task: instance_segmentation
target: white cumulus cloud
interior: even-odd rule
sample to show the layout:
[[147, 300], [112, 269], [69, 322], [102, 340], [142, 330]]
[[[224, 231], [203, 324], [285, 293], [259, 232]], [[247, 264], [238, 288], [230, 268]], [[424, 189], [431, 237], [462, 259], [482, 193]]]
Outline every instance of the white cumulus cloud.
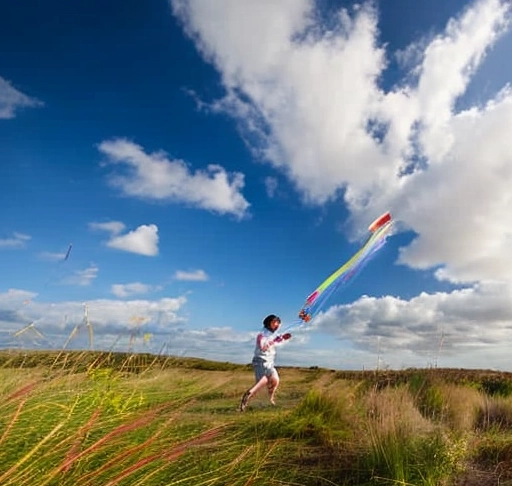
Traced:
[[240, 218], [246, 214], [249, 204], [243, 196], [241, 192], [244, 186], [244, 176], [240, 173], [227, 173], [225, 169], [219, 165], [211, 164], [204, 170], [193, 171], [183, 160], [171, 159], [165, 152], [158, 152], [147, 154], [142, 147], [128, 140], [122, 139], [116, 139], [102, 142], [98, 147], [101, 152], [107, 156], [109, 164], [117, 166], [116, 170], [108, 177], [111, 185], [119, 189], [126, 195], [151, 200], [179, 202], [221, 214], [231, 214]]
[[129, 252], [131, 252], [147, 256], [156, 256], [158, 253], [158, 227], [153, 224], [148, 225], [142, 225], [134, 230], [122, 235], [119, 235], [112, 238], [107, 242], [107, 246]]
[[127, 227], [124, 223], [117, 221], [110, 221], [101, 223], [97, 222], [92, 222], [88, 225], [91, 230], [101, 230], [110, 233], [110, 239], [105, 243], [108, 247], [147, 256], [154, 256], [158, 255], [158, 242], [159, 244], [158, 228], [156, 224], [142, 225], [131, 231], [124, 233]]
[[[512, 140], [507, 130], [512, 120], [512, 92], [507, 87], [485, 106], [456, 112], [456, 101], [464, 94], [472, 76], [510, 24], [510, 2], [498, 0], [481, 0], [471, 4], [455, 18], [447, 20], [446, 28], [424, 44], [411, 46], [416, 53], [415, 60], [398, 84], [385, 91], [379, 85], [388, 63], [385, 48], [378, 43], [378, 10], [368, 3], [352, 10], [340, 8], [332, 18], [328, 29], [322, 25], [316, 2], [308, 0], [255, 3], [249, 0], [225, 1], [215, 5], [197, 0], [171, 0], [173, 11], [205, 59], [217, 68], [226, 92], [225, 97], [211, 103], [212, 107], [226, 111], [239, 121], [245, 134], [251, 131], [253, 147], [261, 157], [287, 175], [310, 203], [321, 204], [342, 194], [357, 227], [363, 227], [377, 215], [388, 209], [418, 234], [417, 240], [402, 252], [402, 262], [416, 268], [445, 267], [437, 276], [458, 282], [486, 279], [500, 261], [511, 261], [506, 256], [511, 234], [505, 216], [510, 206], [510, 189], [512, 182]], [[501, 266], [500, 274], [512, 273], [511, 264]]]
[[[381, 298], [363, 296], [352, 304], [332, 307], [313, 321], [315, 326], [332, 335], [341, 341], [346, 340], [352, 342], [356, 348], [365, 353], [377, 353], [377, 347], [395, 367], [427, 365], [427, 357], [431, 360], [441, 358], [447, 360], [467, 355], [462, 366], [487, 368], [489, 347], [509, 343], [512, 330], [512, 284], [486, 283], [448, 293], [441, 292], [433, 294], [423, 293], [409, 300], [389, 296]], [[409, 362], [398, 362], [405, 358]]]

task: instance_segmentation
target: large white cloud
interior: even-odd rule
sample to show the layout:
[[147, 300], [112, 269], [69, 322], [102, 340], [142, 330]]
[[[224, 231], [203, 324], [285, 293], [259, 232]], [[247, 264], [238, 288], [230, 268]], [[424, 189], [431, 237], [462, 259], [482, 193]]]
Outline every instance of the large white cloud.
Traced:
[[508, 255], [512, 240], [512, 230], [509, 224], [509, 212], [512, 201], [512, 142], [507, 129], [512, 121], [512, 98], [510, 90], [505, 90], [499, 97], [481, 108], [474, 108], [454, 115], [445, 128], [453, 139], [448, 156], [439, 164], [432, 164], [428, 170], [418, 172], [410, 176], [403, 186], [401, 217], [408, 222], [418, 234], [418, 238], [407, 248], [402, 249], [401, 261], [417, 268], [428, 268], [443, 264], [444, 268], [438, 271], [438, 277], [457, 282], [500, 279], [509, 280], [511, 275], [511, 261]]
[[324, 31], [315, 23], [313, 4], [308, 1], [276, 2], [226, 1], [214, 6], [202, 1], [185, 2], [178, 0], [171, 2], [175, 13], [179, 17], [205, 57], [213, 62], [221, 74], [226, 90], [226, 97], [214, 105], [219, 109], [225, 109], [239, 120], [249, 140], [255, 134], [261, 143], [258, 147], [264, 158], [285, 171], [310, 202], [323, 203], [348, 183], [357, 183], [368, 178], [368, 173], [381, 170], [386, 160], [364, 127], [379, 94], [376, 83], [385, 63], [383, 50], [375, 45], [377, 16], [371, 8], [363, 8], [353, 19], [344, 11], [339, 11], [335, 30]]
[[380, 351], [396, 368], [404, 365], [425, 366], [441, 356], [444, 361], [467, 355], [465, 362], [459, 361], [459, 366], [474, 367], [488, 367], [491, 361], [488, 354], [490, 346], [497, 347], [509, 343], [512, 332], [512, 284], [487, 283], [455, 291], [450, 294], [440, 292], [432, 294], [422, 293], [409, 301], [390, 296], [378, 298], [364, 296], [352, 304], [332, 307], [315, 321], [315, 328], [331, 334], [341, 341], [349, 341], [363, 354]]
[[[213, 106], [228, 111], [243, 125], [243, 130], [258, 134], [255, 147], [266, 160], [285, 172], [309, 202], [320, 204], [344, 191], [345, 200], [360, 228], [387, 208], [419, 234], [417, 242], [402, 253], [402, 262], [421, 268], [447, 265], [437, 276], [459, 282], [488, 278], [497, 261], [505, 259], [509, 232], [503, 216], [508, 210], [512, 170], [511, 140], [506, 129], [512, 120], [511, 93], [506, 89], [486, 106], [462, 112], [454, 112], [455, 101], [463, 94], [472, 76], [489, 50], [509, 25], [510, 3], [498, 0], [482, 0], [471, 5], [457, 18], [447, 21], [446, 29], [423, 46], [413, 45], [410, 49], [420, 53], [400, 84], [386, 92], [378, 85], [387, 65], [386, 52], [378, 43], [378, 12], [368, 5], [349, 11], [341, 8], [327, 29], [321, 26], [314, 1], [279, 2], [223, 1], [212, 7], [208, 2], [171, 0], [174, 13], [207, 61], [212, 62], [220, 73], [226, 92], [225, 99], [213, 101]], [[512, 265], [506, 265], [499, 273], [512, 270]]]
[[240, 173], [229, 174], [221, 166], [213, 164], [209, 165], [206, 170], [197, 170], [193, 173], [183, 160], [170, 159], [164, 152], [148, 154], [144, 152], [143, 148], [130, 141], [122, 139], [116, 139], [102, 142], [99, 146], [99, 150], [107, 156], [109, 164], [120, 166], [121, 170], [116, 171], [110, 175], [109, 180], [112, 185], [122, 191], [125, 195], [142, 198], [149, 200], [172, 201], [181, 202], [221, 214], [232, 214], [238, 217], [244, 217], [249, 205], [241, 193], [244, 186], [244, 176]]
[[[463, 355], [469, 348], [484, 350], [507, 339], [512, 319], [511, 297], [512, 241], [509, 212], [512, 205], [512, 138], [509, 133], [512, 122], [512, 89], [507, 85], [484, 104], [473, 105], [466, 99], [462, 110], [457, 104], [494, 45], [510, 27], [511, 3], [505, 0], [479, 0], [469, 4], [438, 33], [413, 42], [399, 53], [388, 52], [379, 44], [378, 10], [369, 4], [340, 9], [325, 28], [316, 2], [309, 0], [273, 2], [244, 0], [226, 0], [212, 4], [198, 0], [170, 0], [173, 12], [206, 61], [215, 66], [225, 89], [225, 97], [209, 102], [212, 109], [227, 112], [239, 122], [242, 135], [256, 155], [289, 177], [308, 204], [321, 204], [342, 195], [354, 227], [362, 227], [386, 209], [417, 235], [410, 245], [401, 249], [400, 262], [414, 268], [435, 271], [435, 277], [468, 287], [451, 293], [422, 294], [408, 301], [389, 297], [361, 299], [352, 305], [331, 309], [318, 324], [324, 329], [356, 344], [358, 354], [374, 349], [376, 335], [383, 350], [404, 349], [417, 361], [426, 348], [435, 349], [443, 331], [446, 335], [446, 350]], [[379, 84], [386, 72], [389, 57], [399, 55], [404, 78], [386, 91]]]

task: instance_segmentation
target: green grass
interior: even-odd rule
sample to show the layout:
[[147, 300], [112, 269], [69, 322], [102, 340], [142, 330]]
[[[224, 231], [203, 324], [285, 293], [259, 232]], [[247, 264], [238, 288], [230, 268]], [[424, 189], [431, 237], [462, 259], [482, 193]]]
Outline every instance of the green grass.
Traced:
[[[282, 381], [276, 408], [269, 405], [264, 393], [254, 398], [244, 414], [237, 411], [240, 396], [254, 378], [249, 367], [203, 360], [114, 353], [62, 352], [4, 352], [0, 354], [0, 485], [5, 486], [94, 486], [154, 486], [331, 485], [360, 486], [383, 485], [446, 486], [496, 484], [512, 484], [512, 420], [511, 375], [486, 371], [445, 370], [439, 369], [372, 372], [335, 372], [323, 369], [281, 368]], [[471, 482], [477, 470], [479, 482]]]

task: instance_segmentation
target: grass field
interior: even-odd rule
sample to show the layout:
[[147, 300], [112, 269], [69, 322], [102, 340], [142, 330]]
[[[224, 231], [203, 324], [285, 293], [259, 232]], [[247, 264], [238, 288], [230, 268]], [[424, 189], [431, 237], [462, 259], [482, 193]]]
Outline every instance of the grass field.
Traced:
[[0, 485], [5, 486], [213, 485], [217, 486], [254, 485], [336, 485], [469, 486], [512, 485], [512, 374], [488, 371], [441, 369], [344, 372], [313, 368], [281, 368], [282, 385], [278, 392], [276, 408], [270, 405], [263, 394], [253, 399], [244, 414], [238, 411], [240, 395], [254, 381], [251, 367], [194, 359], [93, 352], [31, 352], [5, 351], [0, 353]]

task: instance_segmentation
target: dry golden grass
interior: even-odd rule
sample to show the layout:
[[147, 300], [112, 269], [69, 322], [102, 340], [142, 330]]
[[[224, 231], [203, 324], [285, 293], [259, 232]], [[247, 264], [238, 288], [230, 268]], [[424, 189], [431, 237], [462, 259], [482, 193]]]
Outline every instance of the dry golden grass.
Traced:
[[[250, 366], [170, 358], [157, 362], [150, 356], [107, 356], [99, 354], [38, 354], [8, 359], [19, 365], [0, 369], [0, 459], [5, 467], [0, 473], [9, 486], [32, 486], [29, 475], [38, 469], [47, 485], [71, 486], [101, 484], [125, 486], [171, 486], [275, 484], [280, 486], [385, 485], [444, 486], [469, 483], [459, 468], [475, 471], [486, 486], [504, 484], [512, 477], [512, 449], [509, 444], [512, 433], [512, 398], [506, 397], [510, 375], [444, 370], [407, 370], [403, 372], [337, 372], [315, 368], [280, 368], [281, 382], [275, 408], [270, 405], [264, 390], [254, 398], [245, 414], [237, 411], [241, 395], [255, 380]], [[499, 476], [500, 483], [488, 482]], [[489, 392], [497, 389], [503, 396]]]
[[365, 398], [365, 406], [367, 410], [368, 424], [370, 428], [379, 434], [385, 435], [400, 430], [407, 433], [418, 433], [430, 432], [434, 425], [420, 413], [410, 392], [406, 387], [401, 386], [396, 388], [386, 388], [379, 390], [371, 389]]
[[479, 412], [485, 405], [485, 395], [476, 389], [471, 387], [445, 383], [438, 385], [443, 398], [444, 408], [443, 422], [452, 430], [461, 433], [469, 433], [475, 430]]

